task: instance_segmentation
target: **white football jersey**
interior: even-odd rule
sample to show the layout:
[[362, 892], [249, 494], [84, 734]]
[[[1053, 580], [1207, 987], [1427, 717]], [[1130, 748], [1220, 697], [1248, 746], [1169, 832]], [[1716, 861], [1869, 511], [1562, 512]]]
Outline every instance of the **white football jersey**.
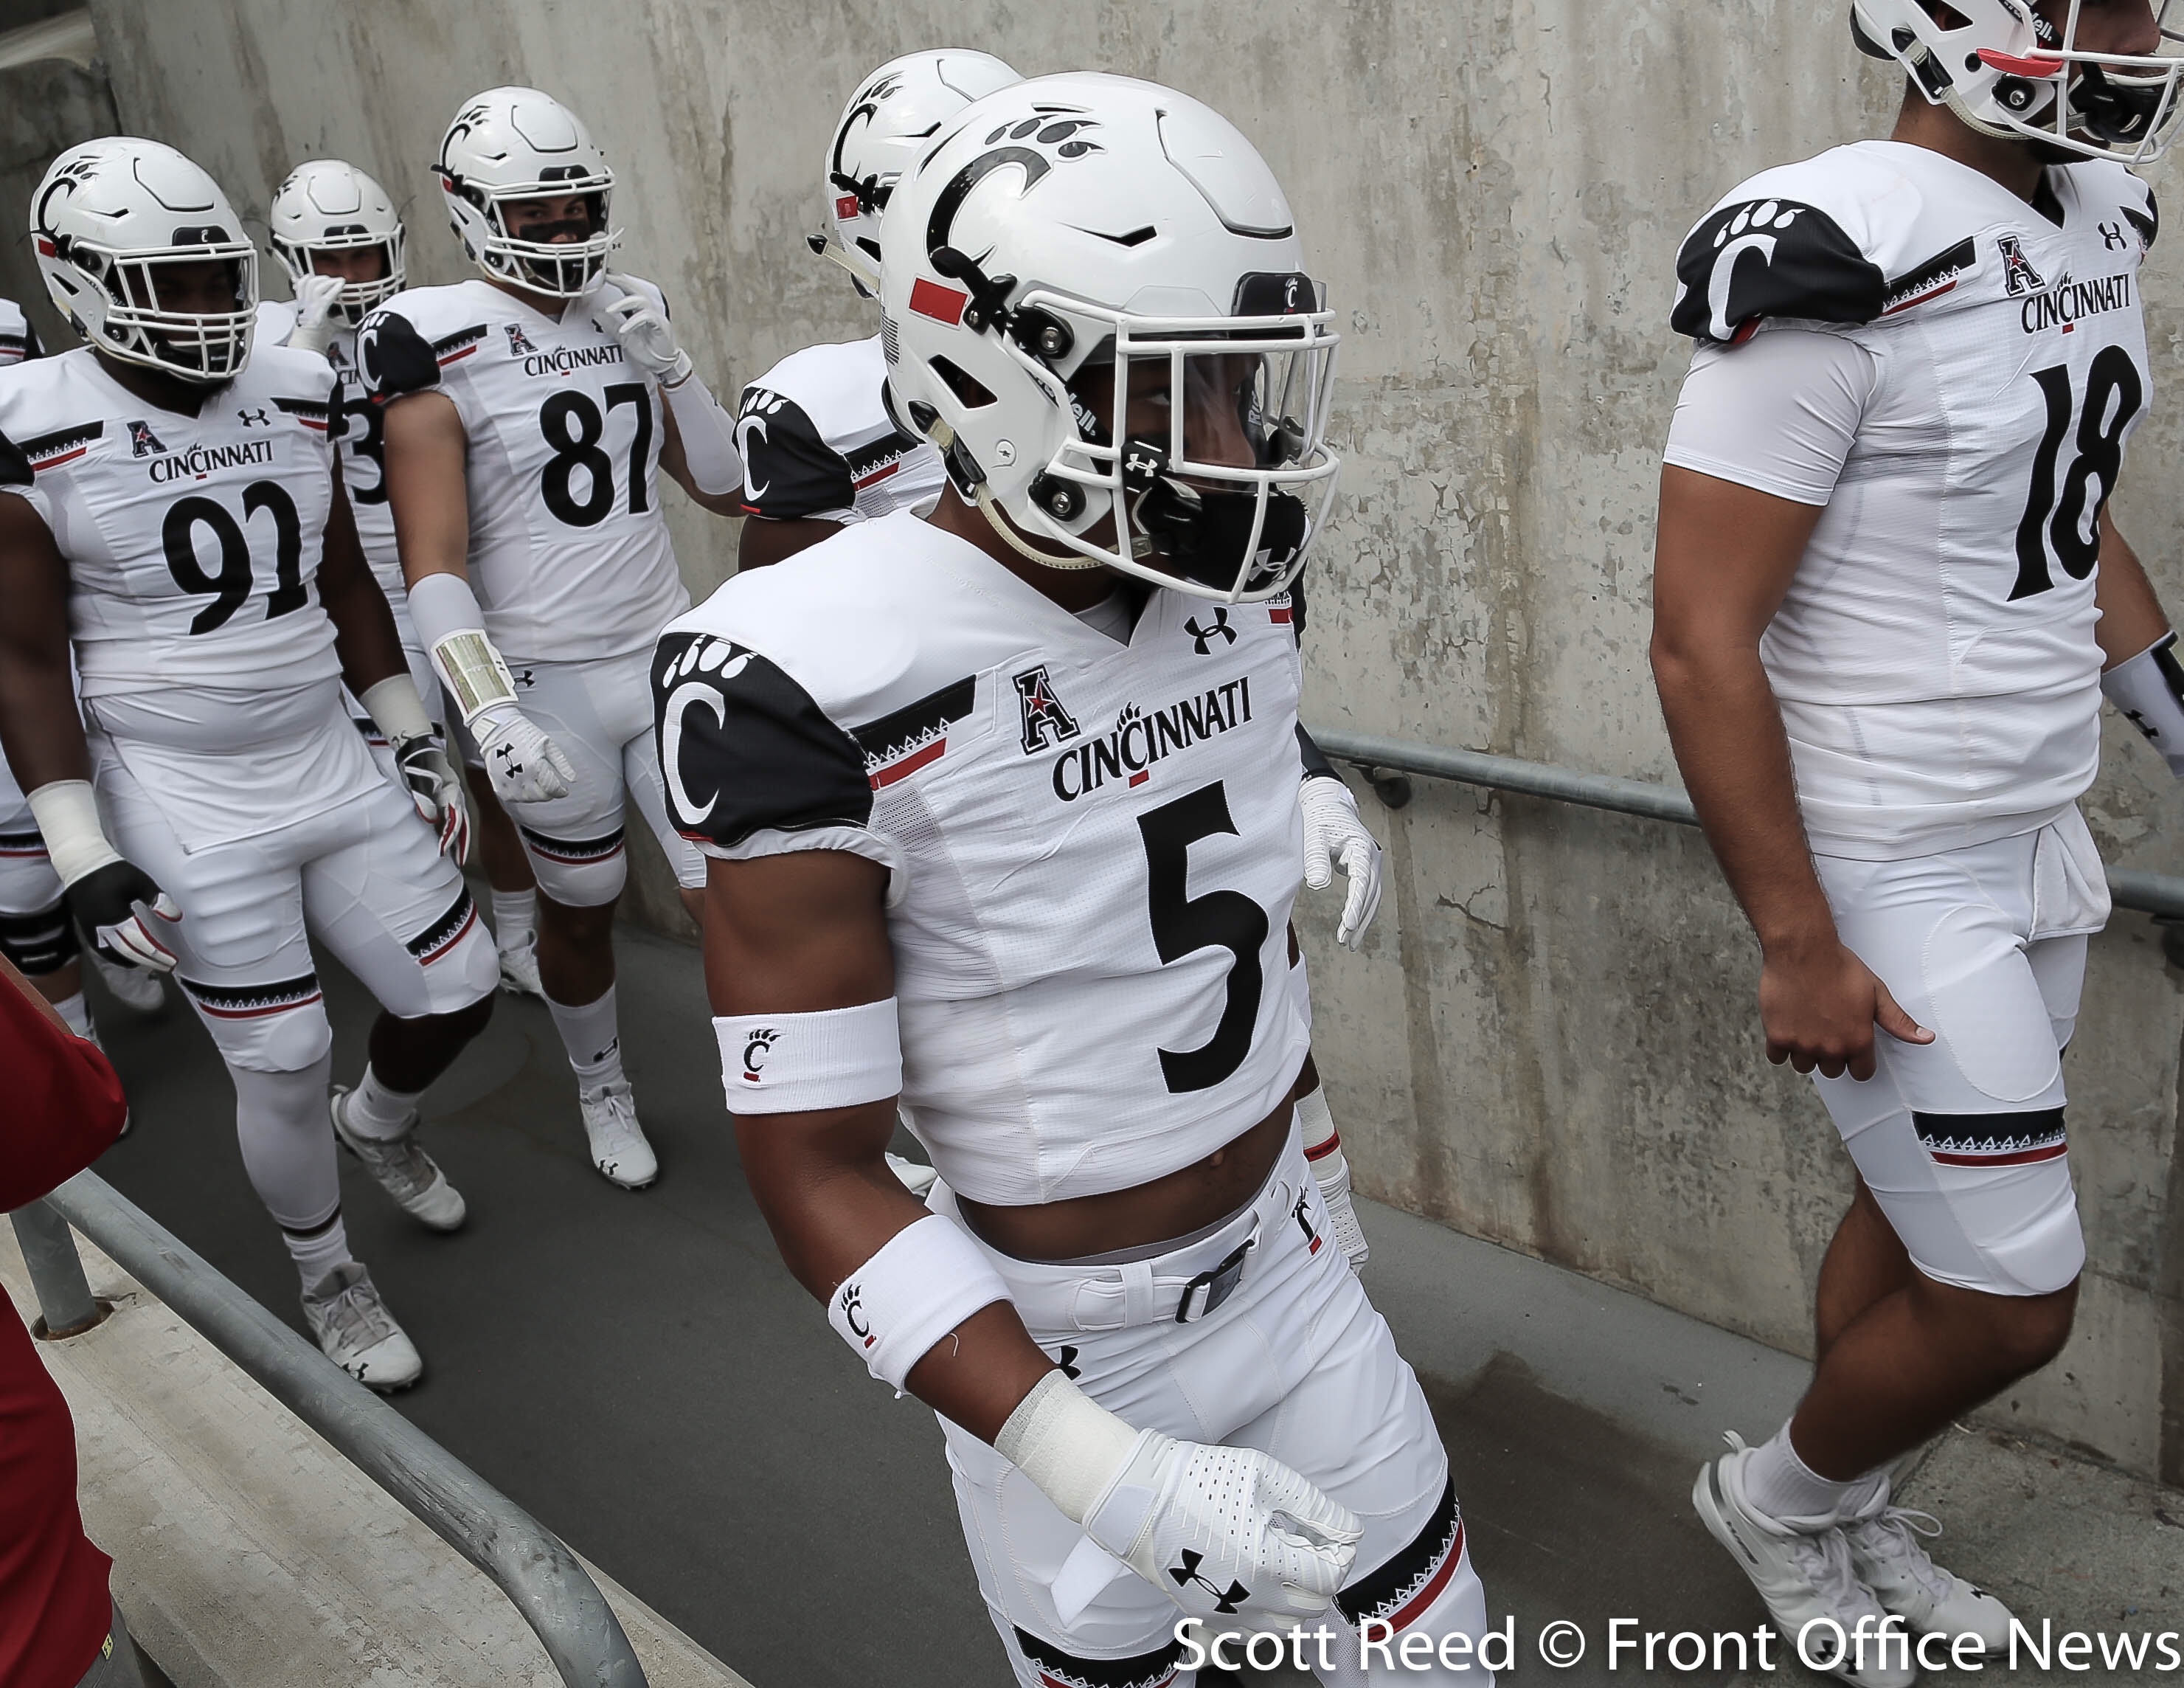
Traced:
[[20, 306], [12, 300], [0, 297], [0, 369], [39, 356], [42, 351], [35, 331]]
[[905, 1115], [950, 1187], [976, 1201], [1022, 1206], [1134, 1187], [1193, 1163], [1268, 1117], [1285, 1098], [1307, 1050], [1307, 1011], [1287, 955], [1287, 922], [1302, 873], [1296, 713], [1301, 664], [1285, 600], [1229, 607], [1156, 590], [1123, 643], [1086, 624], [961, 539], [901, 512], [847, 527], [784, 566], [739, 575], [667, 630], [653, 663], [656, 707], [673, 819], [709, 853], [734, 858], [822, 847], [863, 854], [892, 870], [888, 914], [901, 1023]]
[[237, 380], [209, 393], [195, 418], [153, 408], [108, 376], [87, 347], [0, 370], [0, 489], [27, 498], [50, 527], [70, 571], [70, 617], [81, 693], [86, 698], [178, 687], [270, 691], [337, 676], [334, 629], [312, 589], [332, 504], [331, 421], [339, 379], [322, 358], [272, 348], [257, 353]]
[[[343, 477], [365, 554], [404, 628], [405, 643], [414, 643], [407, 627], [406, 589], [397, 549], [393, 517], [384, 483], [382, 414], [365, 393], [355, 372], [356, 329], [342, 327], [328, 343], [326, 358], [343, 379], [343, 425], [338, 439]], [[286, 346], [297, 322], [293, 301], [265, 301], [259, 306], [254, 345]]]
[[[2035, 203], [1927, 148], [1868, 141], [1759, 175], [1734, 191], [1688, 237], [1680, 259], [1675, 327], [1701, 342], [1665, 458], [1673, 465], [1826, 505], [1761, 653], [1788, 732], [1806, 829], [1820, 853], [1877, 859], [1931, 853], [2045, 825], [2089, 785], [2098, 766], [2100, 652], [2093, 637], [2099, 518], [2152, 392], [2137, 276], [2158, 225], [2150, 191], [2118, 164], [2096, 160], [2049, 167]], [[1740, 351], [1761, 332], [1830, 334], [1858, 350], [1831, 391], [1784, 394], [1771, 437], [1718, 413]], [[1814, 497], [1780, 487], [1765, 467], [1822, 436], [1841, 440], [1832, 487]], [[1830, 432], [1830, 407], [1848, 404], [1847, 426]]]
[[[493, 643], [511, 662], [588, 660], [647, 649], [669, 620], [688, 606], [657, 493], [657, 465], [664, 433], [663, 407], [651, 380], [627, 365], [618, 341], [574, 302], [558, 321], [478, 278], [450, 286], [409, 289], [368, 316], [357, 337], [357, 367], [365, 393], [378, 405], [427, 389], [444, 393], [455, 404], [467, 436], [471, 579]], [[639, 283], [656, 306], [666, 309], [655, 288]]]
[[736, 432], [745, 466], [744, 509], [751, 515], [774, 520], [808, 518], [844, 523], [872, 519], [900, 510], [928, 510], [945, 483], [945, 470], [933, 445], [898, 430], [882, 398], [886, 367], [881, 340], [878, 336], [860, 342], [816, 344], [790, 354], [744, 390]]

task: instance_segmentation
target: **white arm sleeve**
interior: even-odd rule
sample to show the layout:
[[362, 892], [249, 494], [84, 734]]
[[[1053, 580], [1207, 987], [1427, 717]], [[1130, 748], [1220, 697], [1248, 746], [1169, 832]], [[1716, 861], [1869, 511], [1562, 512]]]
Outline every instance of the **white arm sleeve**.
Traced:
[[694, 482], [705, 493], [718, 496], [734, 492], [743, 484], [745, 471], [734, 439], [735, 421], [720, 404], [701, 379], [692, 374], [664, 391], [666, 403], [675, 416], [687, 465]]
[[1866, 348], [1845, 335], [1807, 328], [1765, 329], [1741, 347], [1702, 346], [1696, 350], [1672, 421], [1663, 460], [1669, 464], [1801, 504], [1824, 506], [1830, 502], [1879, 381], [1876, 363]]

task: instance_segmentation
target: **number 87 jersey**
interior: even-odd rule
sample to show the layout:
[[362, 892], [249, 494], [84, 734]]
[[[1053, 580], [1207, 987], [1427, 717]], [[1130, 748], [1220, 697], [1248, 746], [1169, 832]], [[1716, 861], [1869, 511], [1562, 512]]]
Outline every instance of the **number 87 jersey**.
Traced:
[[1789, 733], [1808, 833], [1821, 854], [1886, 858], [1976, 843], [2037, 825], [2084, 790], [2098, 766], [2100, 654], [2093, 637], [2101, 515], [2152, 393], [2138, 276], [2158, 227], [2151, 191], [2117, 164], [2096, 160], [2047, 167], [2030, 203], [1981, 173], [1922, 147], [1866, 141], [1759, 175], [1737, 188], [1691, 231], [1680, 256], [1674, 326], [1699, 342], [1665, 454], [1669, 464], [1825, 509], [1761, 651]]
[[[411, 393], [441, 392], [455, 404], [467, 439], [471, 581], [494, 644], [511, 662], [567, 662], [629, 655], [649, 648], [663, 625], [688, 605], [655, 487], [665, 424], [652, 382], [627, 364], [616, 338], [594, 320], [584, 298], [570, 301], [559, 320], [477, 278], [456, 284], [404, 291], [365, 319], [357, 335], [356, 373], [368, 398], [381, 408]], [[664, 311], [657, 289], [638, 283]]]
[[86, 697], [170, 687], [230, 688], [259, 695], [337, 675], [334, 629], [312, 589], [333, 497], [330, 426], [338, 426], [337, 376], [320, 357], [278, 348], [259, 348], [234, 382], [208, 391], [195, 417], [160, 409], [134, 396], [104, 371], [88, 347], [0, 371], [0, 490], [27, 499], [47, 525], [70, 571], [70, 620], [81, 692]]

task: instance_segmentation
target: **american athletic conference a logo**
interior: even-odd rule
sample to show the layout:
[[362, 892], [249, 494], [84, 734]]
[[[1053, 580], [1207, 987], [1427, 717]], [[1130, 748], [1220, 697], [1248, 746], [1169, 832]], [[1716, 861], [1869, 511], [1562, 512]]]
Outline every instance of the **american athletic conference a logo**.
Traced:
[[1036, 755], [1056, 744], [1065, 744], [1080, 736], [1080, 726], [1056, 694], [1046, 666], [1041, 665], [1013, 677], [1013, 684], [1020, 700], [1022, 749], [1026, 755]]

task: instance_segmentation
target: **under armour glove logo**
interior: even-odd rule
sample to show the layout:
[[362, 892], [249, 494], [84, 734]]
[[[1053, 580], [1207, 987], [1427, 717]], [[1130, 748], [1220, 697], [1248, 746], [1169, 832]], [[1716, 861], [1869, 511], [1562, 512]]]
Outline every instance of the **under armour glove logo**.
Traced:
[[1239, 1581], [1233, 1580], [1225, 1592], [1214, 1582], [1202, 1574], [1199, 1568], [1205, 1557], [1195, 1550], [1183, 1549], [1180, 1565], [1169, 1568], [1167, 1574], [1179, 1587], [1195, 1585], [1214, 1597], [1214, 1611], [1224, 1614], [1233, 1614], [1240, 1609], [1240, 1603], [1250, 1597], [1250, 1591]]
[[1238, 637], [1235, 628], [1229, 624], [1227, 610], [1216, 609], [1213, 626], [1203, 627], [1195, 616], [1185, 621], [1184, 630], [1194, 638], [1196, 654], [1201, 655], [1211, 655], [1212, 639], [1218, 638], [1226, 644], [1234, 645]]

